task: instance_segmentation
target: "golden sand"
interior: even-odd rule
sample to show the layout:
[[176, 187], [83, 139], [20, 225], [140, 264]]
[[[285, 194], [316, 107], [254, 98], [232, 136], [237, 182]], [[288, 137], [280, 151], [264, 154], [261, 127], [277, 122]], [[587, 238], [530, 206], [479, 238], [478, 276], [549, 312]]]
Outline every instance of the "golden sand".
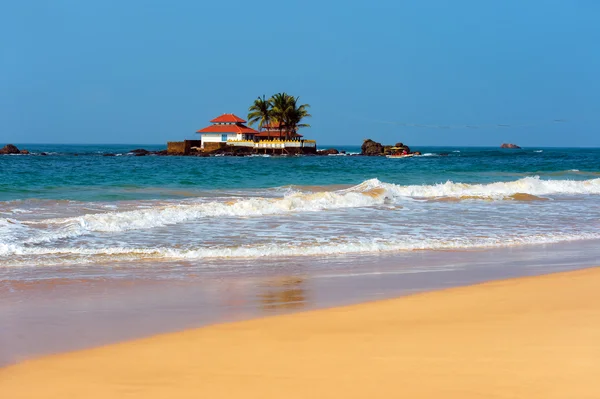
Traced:
[[600, 267], [581, 271], [495, 282], [371, 303], [213, 326], [34, 360], [0, 370], [0, 396], [7, 399], [34, 398], [284, 398], [528, 398], [600, 398]]

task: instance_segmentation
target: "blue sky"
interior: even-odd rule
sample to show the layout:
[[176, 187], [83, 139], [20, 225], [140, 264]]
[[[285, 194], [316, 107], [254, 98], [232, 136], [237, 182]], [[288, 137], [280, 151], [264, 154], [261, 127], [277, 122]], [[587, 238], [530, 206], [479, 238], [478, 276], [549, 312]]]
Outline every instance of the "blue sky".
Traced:
[[[285, 91], [312, 105], [311, 128], [303, 133], [323, 144], [361, 144], [366, 137], [389, 143], [400, 141], [416, 145], [495, 145], [512, 141], [525, 146], [600, 146], [600, 23], [600, 2], [593, 0], [471, 0], [428, 0], [314, 1], [292, 2], [265, 0], [260, 2], [238, 1], [75, 0], [31, 1], [3, 1], [0, 13], [0, 143], [158, 143], [196, 137], [194, 132], [222, 113], [233, 112], [245, 118], [249, 104], [259, 95]], [[452, 128], [421, 127], [405, 125], [448, 126]]]

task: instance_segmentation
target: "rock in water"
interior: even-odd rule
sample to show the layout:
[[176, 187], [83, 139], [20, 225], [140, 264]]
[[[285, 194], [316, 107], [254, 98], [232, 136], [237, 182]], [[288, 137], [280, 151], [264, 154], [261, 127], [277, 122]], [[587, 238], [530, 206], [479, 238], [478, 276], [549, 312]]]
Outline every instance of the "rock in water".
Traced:
[[20, 150], [15, 146], [11, 144], [9, 144], [4, 147], [0, 149], [0, 154], [20, 154]]
[[370, 139], [366, 139], [363, 143], [361, 147], [361, 153], [362, 155], [373, 156], [378, 156], [383, 154], [384, 148], [381, 143], [378, 143]]
[[332, 148], [325, 150], [321, 150], [317, 151], [317, 154], [320, 155], [335, 155], [339, 154], [339, 152], [338, 150], [334, 148]]
[[144, 156], [150, 154], [150, 151], [149, 151], [145, 149], [135, 149], [131, 151], [130, 152], [130, 153], [135, 155], [136, 156]]
[[518, 145], [510, 143], [503, 143], [500, 147], [500, 148], [513, 149], [522, 149]]

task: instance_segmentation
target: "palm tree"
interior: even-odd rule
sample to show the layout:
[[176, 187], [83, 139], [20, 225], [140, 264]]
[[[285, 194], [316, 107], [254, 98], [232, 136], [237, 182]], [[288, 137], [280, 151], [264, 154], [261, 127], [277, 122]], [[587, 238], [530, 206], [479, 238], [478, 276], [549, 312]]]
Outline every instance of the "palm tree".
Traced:
[[[261, 130], [264, 126], [268, 126], [271, 122], [272, 106], [271, 100], [266, 100], [264, 94], [261, 99], [260, 95], [254, 102], [253, 105], [249, 107], [248, 111], [249, 111], [247, 119], [248, 119], [248, 123], [251, 127], [254, 123], [258, 123], [258, 129]], [[270, 132], [269, 134], [269, 140], [270, 138]]]
[[284, 92], [273, 95], [270, 101], [272, 105], [271, 114], [271, 119], [278, 123], [280, 140], [282, 135], [282, 132], [285, 128], [286, 134], [286, 139], [289, 139], [291, 134], [296, 132], [298, 128], [307, 127], [311, 126], [302, 122], [303, 119], [311, 116], [308, 111], [310, 104], [305, 104], [299, 105], [299, 97], [293, 97]]
[[284, 93], [278, 93], [272, 96], [270, 100], [269, 100], [272, 106], [271, 113], [271, 120], [277, 122], [279, 131], [279, 138], [281, 141], [282, 132], [284, 127], [285, 127], [288, 110], [290, 103], [290, 97], [287, 93], [283, 92]]
[[286, 115], [286, 127], [287, 129], [286, 134], [289, 135], [296, 132], [298, 128], [306, 127], [310, 127], [310, 125], [305, 123], [301, 123], [304, 118], [312, 117], [308, 111], [309, 104], [298, 105], [299, 97], [290, 97], [289, 104]]

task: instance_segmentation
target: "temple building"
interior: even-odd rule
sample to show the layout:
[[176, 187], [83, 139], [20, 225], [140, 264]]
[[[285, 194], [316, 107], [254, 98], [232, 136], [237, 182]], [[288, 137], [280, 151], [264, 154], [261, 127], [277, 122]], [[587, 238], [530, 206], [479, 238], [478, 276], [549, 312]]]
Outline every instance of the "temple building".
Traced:
[[233, 114], [224, 114], [211, 120], [212, 125], [196, 131], [201, 134], [202, 148], [206, 148], [208, 143], [225, 143], [229, 141], [254, 141], [254, 138], [259, 132], [245, 125], [246, 121]]
[[287, 154], [312, 153], [316, 152], [316, 142], [312, 140], [304, 140], [303, 136], [294, 131], [280, 130], [280, 123], [272, 123], [265, 126], [261, 132], [253, 129], [245, 125], [245, 120], [231, 113], [227, 113], [211, 120], [211, 125], [197, 131], [201, 135], [201, 140], [186, 140], [182, 142], [169, 142], [167, 152], [175, 154], [189, 154], [194, 151], [198, 151], [210, 153], [216, 150], [223, 150], [228, 148], [233, 151], [243, 150], [252, 151], [256, 153]]

